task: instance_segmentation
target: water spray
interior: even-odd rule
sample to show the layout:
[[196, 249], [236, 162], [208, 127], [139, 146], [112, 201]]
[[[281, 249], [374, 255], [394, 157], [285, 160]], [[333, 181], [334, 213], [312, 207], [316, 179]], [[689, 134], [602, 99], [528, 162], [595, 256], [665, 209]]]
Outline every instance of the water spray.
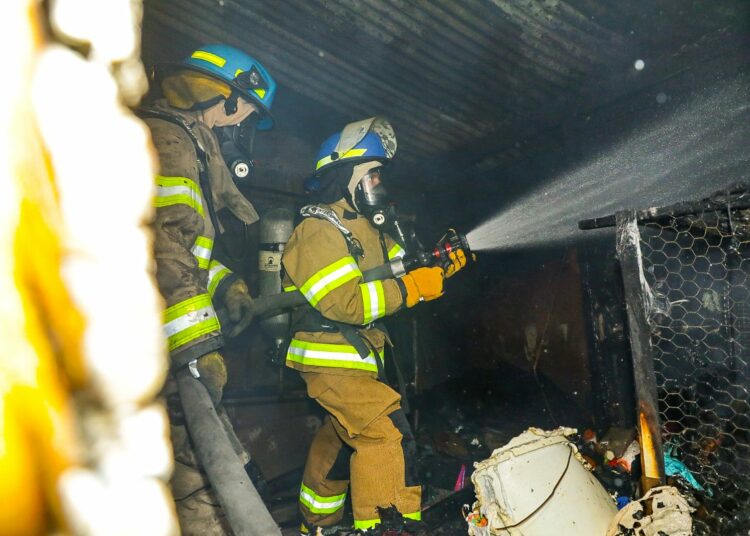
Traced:
[[[653, 222], [663, 218], [683, 216], [718, 210], [724, 206], [744, 210], [750, 208], [750, 199], [747, 194], [748, 190], [747, 184], [740, 183], [722, 190], [707, 198], [697, 202], [689, 202], [676, 204], [669, 207], [654, 207], [642, 210], [636, 212], [636, 222], [641, 223]], [[582, 220], [578, 222], [578, 229], [583, 230], [590, 230], [616, 226], [617, 222], [616, 215], [611, 215]]]
[[578, 222], [585, 220], [582, 226], [588, 228], [600, 228], [613, 226], [613, 218], [596, 218], [602, 214], [611, 214], [637, 206], [672, 206], [676, 200], [706, 197], [730, 184], [746, 181], [749, 158], [746, 148], [750, 130], [747, 82], [740, 77], [691, 96], [682, 103], [663, 92], [654, 94], [655, 106], [665, 106], [664, 112], [619, 136], [616, 141], [544, 182], [521, 197], [514, 199], [466, 234], [474, 252], [493, 250], [506, 252], [527, 248], [566, 244], [581, 239]]

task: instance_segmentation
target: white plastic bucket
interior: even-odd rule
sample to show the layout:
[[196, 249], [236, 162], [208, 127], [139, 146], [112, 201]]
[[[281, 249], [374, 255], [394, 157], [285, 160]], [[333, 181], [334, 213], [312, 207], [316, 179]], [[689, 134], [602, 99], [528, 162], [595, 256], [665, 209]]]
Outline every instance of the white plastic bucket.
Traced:
[[574, 447], [565, 439], [565, 434], [575, 433], [572, 429], [560, 429], [550, 432], [531, 428], [494, 452], [490, 458], [475, 465], [476, 470], [472, 476], [481, 512], [489, 521], [485, 534], [523, 536], [605, 536], [609, 525], [617, 510], [614, 501], [603, 487], [583, 465], [573, 452]]

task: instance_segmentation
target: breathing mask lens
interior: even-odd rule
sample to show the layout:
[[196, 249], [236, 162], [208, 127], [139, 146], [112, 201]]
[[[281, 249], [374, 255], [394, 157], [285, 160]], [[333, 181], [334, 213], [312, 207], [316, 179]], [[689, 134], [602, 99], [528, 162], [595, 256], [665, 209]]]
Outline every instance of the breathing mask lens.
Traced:
[[369, 207], [383, 207], [387, 205], [388, 197], [387, 191], [383, 182], [383, 178], [381, 172], [382, 168], [376, 168], [371, 170], [360, 179], [356, 192], [358, 198], [357, 203], [363, 210]]
[[382, 168], [373, 168], [365, 175], [360, 180], [355, 191], [356, 201], [357, 206], [362, 213], [370, 219], [371, 223], [377, 227], [380, 227], [388, 223], [392, 218], [392, 210], [388, 202], [388, 196], [382, 175]]
[[219, 140], [222, 156], [236, 183], [244, 183], [250, 180], [255, 163], [252, 157], [254, 139], [258, 117], [258, 113], [254, 113], [239, 125], [213, 128]]

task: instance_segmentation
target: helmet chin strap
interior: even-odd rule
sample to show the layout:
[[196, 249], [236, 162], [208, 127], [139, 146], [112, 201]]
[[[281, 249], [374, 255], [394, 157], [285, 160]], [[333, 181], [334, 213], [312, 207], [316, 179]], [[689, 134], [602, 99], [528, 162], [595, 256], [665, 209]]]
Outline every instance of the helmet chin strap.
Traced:
[[225, 99], [224, 104], [224, 108], [225, 112], [228, 117], [233, 115], [237, 112], [238, 106], [238, 94], [233, 90], [230, 95]]
[[[221, 101], [202, 111], [202, 116], [203, 120], [210, 128], [231, 126], [240, 124], [252, 114], [258, 112], [258, 108], [253, 104], [240, 97], [233, 99], [234, 93], [222, 103]], [[230, 101], [234, 101], [229, 106], [230, 111], [233, 107], [235, 112], [228, 113], [227, 108]]]

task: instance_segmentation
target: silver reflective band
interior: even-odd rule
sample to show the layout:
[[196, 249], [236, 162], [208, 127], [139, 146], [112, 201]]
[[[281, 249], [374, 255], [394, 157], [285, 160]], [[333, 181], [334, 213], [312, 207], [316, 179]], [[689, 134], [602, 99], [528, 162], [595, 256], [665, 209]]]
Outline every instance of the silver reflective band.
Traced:
[[197, 359], [194, 359], [188, 363], [188, 368], [192, 376], [197, 379], [200, 378], [200, 374], [197, 367]]
[[164, 330], [167, 336], [169, 337], [181, 332], [199, 323], [212, 318], [216, 318], [216, 314], [212, 305], [207, 306], [197, 310], [188, 312], [173, 320], [164, 324]]
[[308, 301], [313, 301], [316, 295], [327, 286], [335, 282], [342, 277], [349, 273], [358, 271], [357, 265], [353, 263], [349, 263], [337, 269], [333, 272], [323, 277], [309, 288], [305, 295]]
[[226, 267], [217, 261], [213, 261], [209, 269], [208, 279], [211, 281], [223, 270], [228, 270]]
[[211, 256], [211, 249], [206, 247], [196, 244], [190, 249], [194, 256], [204, 259], [210, 260]]
[[287, 353], [305, 359], [313, 359], [329, 361], [333, 363], [340, 362], [342, 363], [349, 362], [357, 364], [368, 364], [378, 366], [374, 356], [368, 356], [365, 360], [355, 351], [351, 352], [331, 351], [319, 350], [311, 348], [302, 348], [290, 346]]
[[378, 294], [377, 292], [377, 288], [374, 283], [366, 283], [365, 286], [369, 296], [369, 300], [370, 310], [365, 312], [365, 318], [376, 319], [380, 317], [379, 312], [380, 314], [379, 307], [380, 307]]
[[402, 257], [397, 257], [390, 261], [390, 266], [393, 274], [395, 278], [400, 278], [407, 274], [405, 268]]
[[314, 497], [304, 490], [301, 490], [300, 494], [301, 498], [311, 511], [319, 510], [323, 510], [323, 513], [333, 510], [334, 511], [344, 504], [346, 497], [345, 493], [343, 498], [330, 502], [325, 502], [319, 501]]
[[156, 190], [156, 197], [165, 197], [179, 195], [186, 195], [198, 204], [203, 203], [200, 194], [192, 188], [186, 185], [163, 186], [157, 185]]

